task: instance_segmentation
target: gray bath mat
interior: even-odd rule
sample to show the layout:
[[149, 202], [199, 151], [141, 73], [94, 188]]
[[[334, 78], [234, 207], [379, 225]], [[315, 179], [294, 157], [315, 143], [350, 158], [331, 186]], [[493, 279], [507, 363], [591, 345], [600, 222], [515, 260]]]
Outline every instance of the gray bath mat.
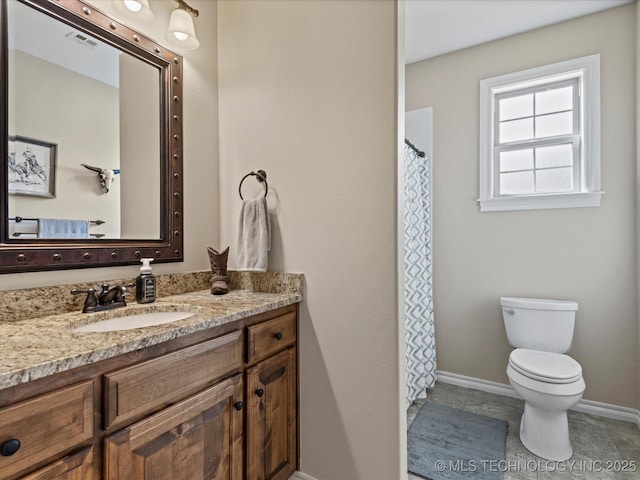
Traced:
[[452, 480], [463, 479], [486, 480], [501, 480], [506, 467], [505, 460], [505, 452], [507, 429], [508, 425], [506, 421], [464, 411], [437, 403], [427, 402], [422, 407], [410, 427], [408, 435], [408, 469], [410, 473], [432, 480]]

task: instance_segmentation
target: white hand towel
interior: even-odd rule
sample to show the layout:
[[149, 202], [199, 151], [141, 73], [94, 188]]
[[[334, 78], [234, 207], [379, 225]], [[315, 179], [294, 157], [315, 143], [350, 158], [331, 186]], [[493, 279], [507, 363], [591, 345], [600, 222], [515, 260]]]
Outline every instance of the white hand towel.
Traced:
[[88, 227], [88, 221], [86, 220], [60, 219], [48, 218], [40, 218], [38, 224], [38, 238], [89, 238]]
[[267, 203], [265, 197], [243, 201], [239, 222], [237, 248], [237, 270], [246, 271], [267, 271], [268, 261], [268, 253], [270, 249], [270, 226]]

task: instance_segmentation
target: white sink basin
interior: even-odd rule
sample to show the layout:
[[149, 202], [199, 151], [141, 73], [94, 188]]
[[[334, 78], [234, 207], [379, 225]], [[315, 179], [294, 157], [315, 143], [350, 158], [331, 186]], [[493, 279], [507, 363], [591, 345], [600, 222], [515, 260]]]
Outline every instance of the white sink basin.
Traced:
[[100, 332], [128, 330], [159, 325], [169, 323], [188, 318], [196, 314], [194, 312], [178, 311], [157, 311], [155, 312], [134, 314], [121, 316], [112, 318], [108, 318], [74, 328], [73, 332]]

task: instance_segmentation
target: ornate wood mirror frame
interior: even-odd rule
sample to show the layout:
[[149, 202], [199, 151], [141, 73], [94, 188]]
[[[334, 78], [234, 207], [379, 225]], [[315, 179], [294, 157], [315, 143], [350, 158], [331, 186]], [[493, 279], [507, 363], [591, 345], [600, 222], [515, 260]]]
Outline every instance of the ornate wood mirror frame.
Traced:
[[142, 257], [152, 257], [157, 262], [177, 262], [183, 260], [182, 135], [182, 57], [176, 54], [79, 0], [23, 0], [19, 1], [73, 27], [85, 32], [159, 69], [160, 75], [160, 96], [159, 100], [160, 118], [160, 211], [161, 217], [159, 239], [122, 240], [94, 239], [69, 240], [65, 239], [30, 239], [10, 238], [8, 228], [9, 215], [8, 206], [8, 78], [8, 53], [7, 2], [17, 0], [1, 0], [0, 25], [2, 33], [0, 40], [0, 62], [2, 85], [0, 142], [2, 149], [0, 164], [0, 189], [3, 201], [0, 210], [0, 273], [9, 273], [137, 264]]

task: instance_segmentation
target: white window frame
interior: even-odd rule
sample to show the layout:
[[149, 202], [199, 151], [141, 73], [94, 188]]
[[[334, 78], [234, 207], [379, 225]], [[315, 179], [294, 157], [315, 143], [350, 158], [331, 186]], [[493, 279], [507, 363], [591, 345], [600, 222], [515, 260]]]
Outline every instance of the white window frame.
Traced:
[[[600, 54], [588, 56], [482, 80], [480, 84], [480, 194], [479, 203], [481, 212], [512, 210], [519, 210], [600, 206], [602, 194], [600, 179]], [[496, 188], [497, 162], [495, 157], [496, 153], [496, 131], [498, 123], [496, 117], [496, 96], [508, 92], [574, 78], [578, 78], [581, 101], [580, 106], [581, 135], [579, 145], [579, 168], [574, 183], [574, 191], [559, 193], [539, 193], [523, 195], [497, 195]]]

